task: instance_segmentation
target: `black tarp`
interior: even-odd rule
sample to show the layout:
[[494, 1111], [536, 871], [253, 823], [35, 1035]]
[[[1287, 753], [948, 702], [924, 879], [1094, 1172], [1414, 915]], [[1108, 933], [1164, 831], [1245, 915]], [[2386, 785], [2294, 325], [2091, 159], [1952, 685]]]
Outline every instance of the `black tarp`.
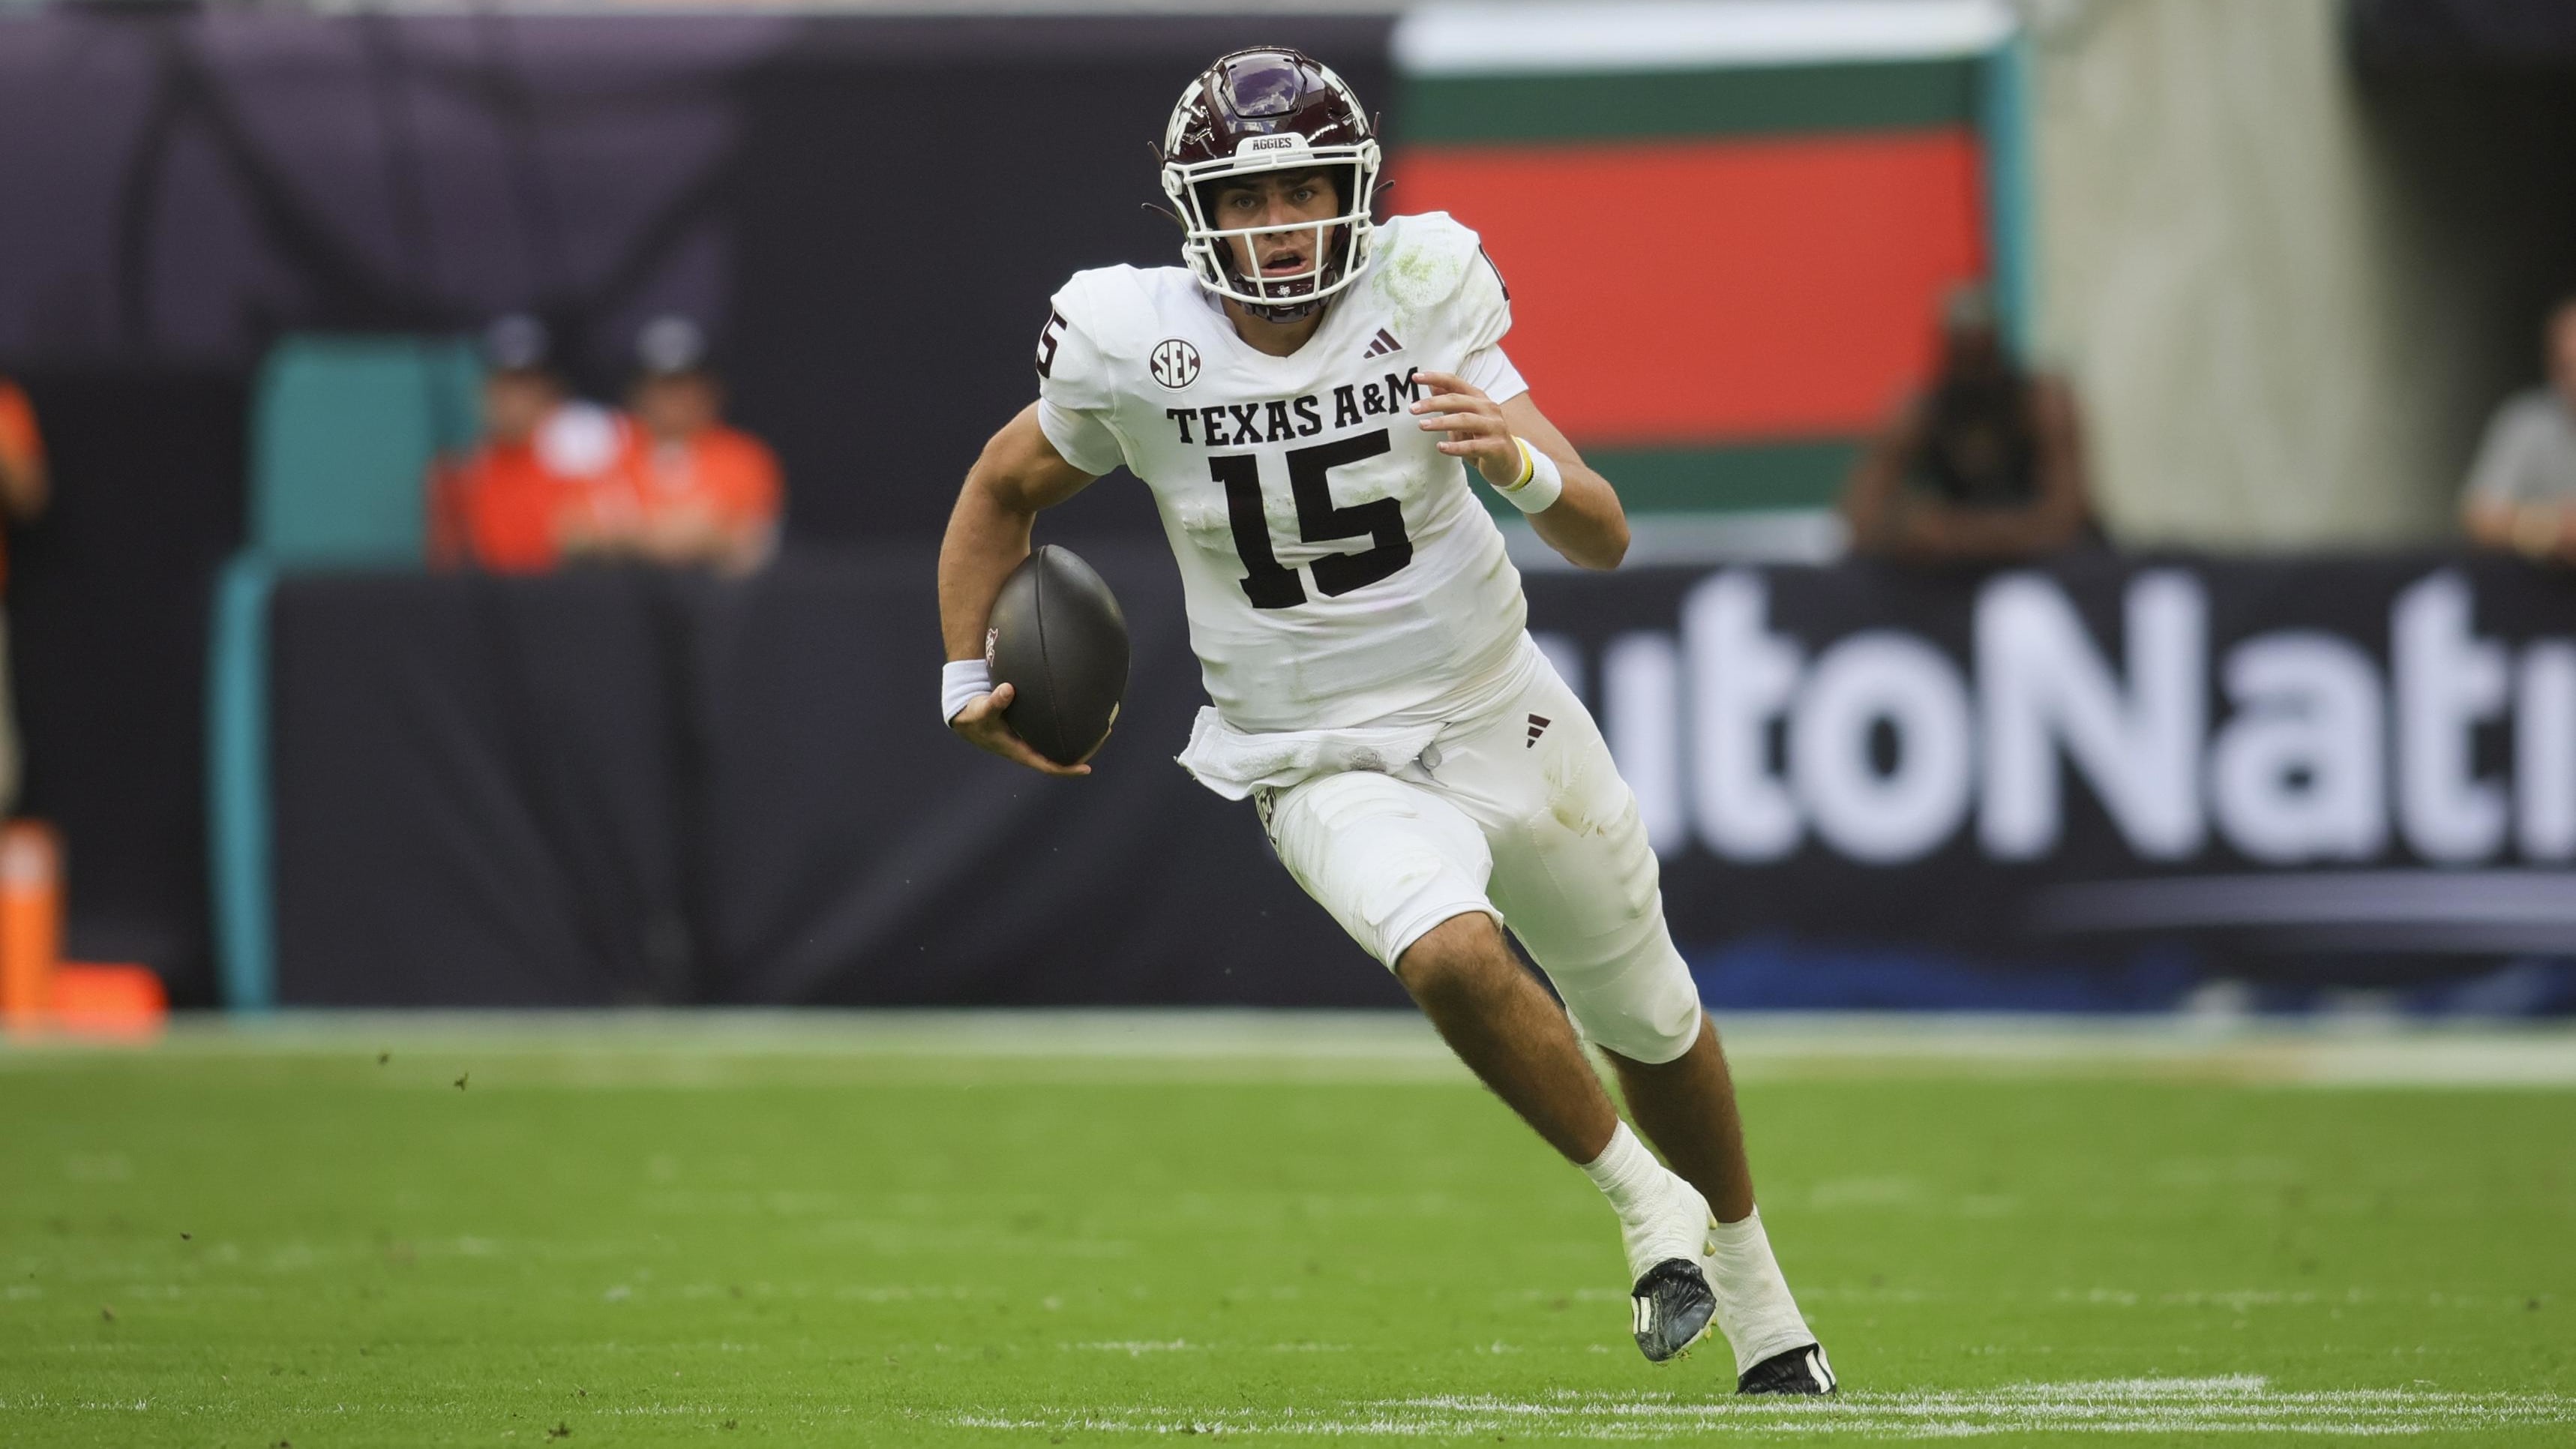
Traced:
[[2576, 8], [2561, 0], [2350, 0], [2350, 23], [2356, 52], [2373, 63], [2405, 65], [2565, 66], [2576, 63]]
[[66, 841], [70, 907], [65, 950], [75, 959], [149, 963], [165, 975], [177, 1000], [205, 1001], [214, 995], [208, 942], [203, 763], [205, 601], [218, 567], [243, 536], [241, 477], [246, 388], [240, 379], [216, 371], [70, 371], [28, 376], [24, 382], [43, 423], [57, 485], [44, 518], [8, 536], [10, 660], [28, 767], [22, 809], [56, 824]]
[[1128, 703], [1091, 780], [1049, 781], [961, 746], [937, 724], [930, 691], [940, 657], [928, 554], [791, 560], [747, 584], [618, 571], [535, 580], [315, 577], [282, 583], [272, 609], [279, 1000], [291, 1004], [577, 1005], [630, 1002], [1394, 1004], [1402, 995], [1276, 868], [1249, 808], [1209, 796], [1170, 761], [1201, 698], [1169, 559], [1148, 548], [1088, 551], [1127, 603], [1136, 645]]

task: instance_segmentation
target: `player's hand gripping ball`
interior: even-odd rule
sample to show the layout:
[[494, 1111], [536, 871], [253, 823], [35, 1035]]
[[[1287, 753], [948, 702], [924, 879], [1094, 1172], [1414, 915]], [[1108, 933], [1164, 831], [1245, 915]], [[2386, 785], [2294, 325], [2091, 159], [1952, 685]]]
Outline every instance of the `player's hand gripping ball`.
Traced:
[[1046, 760], [1068, 768], [1088, 759], [1107, 739], [1118, 713], [1128, 676], [1130, 647], [1122, 611], [1109, 587], [1090, 566], [1066, 548], [1047, 544], [1035, 550], [1004, 581], [988, 618], [987, 660], [997, 695], [1006, 684], [1011, 692], [1002, 714], [1010, 729]]

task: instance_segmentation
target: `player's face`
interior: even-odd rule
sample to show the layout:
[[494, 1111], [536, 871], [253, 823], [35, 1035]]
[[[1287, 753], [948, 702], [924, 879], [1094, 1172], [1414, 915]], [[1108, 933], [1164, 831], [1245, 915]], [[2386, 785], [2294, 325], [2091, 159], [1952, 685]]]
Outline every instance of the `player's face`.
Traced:
[[630, 407], [639, 422], [658, 439], [685, 439], [720, 421], [722, 394], [716, 381], [702, 373], [681, 375], [649, 378], [637, 384], [630, 398]]
[[1946, 368], [1954, 374], [1979, 375], [1991, 373], [2003, 363], [2001, 336], [1989, 323], [1952, 324], [1946, 328], [1944, 338]]
[[1242, 276], [1273, 279], [1296, 278], [1319, 267], [1329, 228], [1318, 224], [1340, 216], [1338, 189], [1330, 172], [1321, 171], [1261, 173], [1221, 183], [1213, 199], [1211, 222], [1216, 229], [1278, 228], [1226, 238]]
[[561, 387], [550, 377], [537, 371], [497, 371], [487, 376], [484, 386], [485, 429], [491, 439], [504, 444], [526, 441], [562, 399]]

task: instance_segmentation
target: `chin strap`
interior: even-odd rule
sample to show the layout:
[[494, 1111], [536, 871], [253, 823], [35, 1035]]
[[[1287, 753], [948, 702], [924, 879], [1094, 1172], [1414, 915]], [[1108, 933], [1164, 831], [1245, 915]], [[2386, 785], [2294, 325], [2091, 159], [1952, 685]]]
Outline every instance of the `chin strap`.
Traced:
[[[1231, 299], [1252, 316], [1271, 323], [1283, 323], [1295, 321], [1314, 315], [1328, 298], [1323, 296], [1308, 296], [1302, 299], [1277, 302], [1249, 302], [1238, 297]], [[1254, 285], [1232, 266], [1230, 260], [1220, 259], [1217, 266], [1237, 284], [1248, 289]], [[1325, 280], [1324, 269], [1318, 268], [1311, 285], [1320, 288]]]
[[1282, 323], [1300, 320], [1312, 315], [1320, 309], [1325, 299], [1313, 298], [1302, 302], [1283, 304], [1259, 304], [1238, 302], [1248, 313], [1267, 322]]

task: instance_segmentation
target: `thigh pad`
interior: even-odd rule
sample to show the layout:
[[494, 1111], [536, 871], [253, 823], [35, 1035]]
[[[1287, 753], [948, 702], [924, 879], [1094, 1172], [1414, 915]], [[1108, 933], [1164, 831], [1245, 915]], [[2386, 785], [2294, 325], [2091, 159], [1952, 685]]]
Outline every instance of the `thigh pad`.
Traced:
[[1321, 777], [1280, 792], [1270, 803], [1266, 822], [1273, 847], [1292, 876], [1370, 953], [1391, 969], [1407, 947], [1444, 920], [1473, 911], [1500, 918], [1485, 894], [1492, 858], [1483, 834], [1465, 813], [1427, 788], [1379, 773], [1345, 772]]

